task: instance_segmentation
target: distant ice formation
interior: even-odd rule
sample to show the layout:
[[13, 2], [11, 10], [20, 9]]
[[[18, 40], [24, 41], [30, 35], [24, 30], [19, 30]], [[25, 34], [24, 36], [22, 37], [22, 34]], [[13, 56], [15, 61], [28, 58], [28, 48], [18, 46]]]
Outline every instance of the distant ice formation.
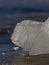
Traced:
[[49, 18], [44, 22], [40, 22], [29, 20], [25, 20], [20, 23], [17, 24], [15, 28], [11, 38], [13, 43], [16, 45], [21, 46], [19, 47], [23, 47], [23, 50], [28, 51], [29, 51], [30, 56], [31, 55], [44, 54], [49, 53]]

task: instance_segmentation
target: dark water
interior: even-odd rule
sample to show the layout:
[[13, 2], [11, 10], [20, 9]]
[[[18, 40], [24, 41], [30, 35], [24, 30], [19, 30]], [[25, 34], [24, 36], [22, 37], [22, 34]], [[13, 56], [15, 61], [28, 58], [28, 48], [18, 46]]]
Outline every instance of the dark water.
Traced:
[[49, 14], [49, 9], [45, 9], [35, 8], [31, 8], [27, 7], [29, 8], [25, 7], [24, 8], [22, 7], [18, 7], [14, 8], [0, 8], [0, 14], [5, 14], [18, 13], [26, 13], [30, 12], [28, 13], [33, 12], [37, 13], [40, 12], [46, 12], [44, 13], [48, 12]]
[[[40, 17], [39, 20], [42, 20], [42, 18], [43, 18], [43, 20], [45, 20], [45, 18], [48, 18], [45, 15], [44, 16], [42, 15], [42, 16], [38, 15], [38, 17], [37, 16], [32, 15], [32, 12], [34, 12], [34, 13], [39, 13], [40, 12], [41, 13], [41, 12], [44, 13], [44, 12], [47, 13], [48, 12], [49, 13], [49, 10], [31, 9], [31, 8], [12, 8], [11, 9], [9, 8], [7, 9], [7, 8], [0, 8], [0, 24], [7, 24], [8, 23], [8, 24], [12, 24], [13, 25], [15, 22], [20, 22], [21, 20], [24, 20], [24, 19], [33, 19], [34, 20], [34, 19], [37, 20], [38, 19], [38, 17]], [[16, 55], [17, 57], [20, 56], [21, 53], [23, 51], [22, 48], [20, 46], [18, 50], [15, 51], [13, 51], [12, 48], [13, 46], [16, 46], [12, 42], [10, 38], [11, 37], [11, 33], [6, 33], [6, 34], [0, 34], [0, 60], [2, 60], [2, 59], [6, 59], [6, 58], [14, 58]], [[12, 16], [12, 14], [14, 13], [14, 17], [10, 18], [10, 16]], [[4, 15], [4, 17], [2, 18], [1, 16], [3, 16]], [[31, 13], [31, 14], [28, 14], [28, 13]], [[5, 55], [2, 54], [5, 53]], [[15, 13], [17, 13], [15, 14]], [[5, 16], [5, 15], [7, 15]], [[11, 15], [10, 15], [11, 14]], [[22, 15], [21, 14], [22, 14]], [[42, 17], [43, 16], [43, 17]], [[4, 17], [5, 17], [5, 18]], [[35, 17], [36, 17], [36, 18]], [[12, 23], [13, 23], [13, 24]]]
[[[22, 50], [22, 48], [20, 46], [18, 50], [14, 51], [13, 52], [12, 47], [16, 47], [12, 42], [10, 38], [11, 36], [11, 34], [9, 33], [5, 33], [7, 34], [0, 34], [0, 60], [6, 59], [8, 56], [8, 58], [12, 57], [10, 58], [17, 56], [19, 56], [21, 54]], [[5, 53], [5, 55], [1, 54], [4, 53]]]
[[[35, 21], [39, 20], [40, 21], [44, 21], [46, 17], [47, 18], [49, 15], [49, 10], [45, 9], [41, 9], [31, 8], [28, 7], [27, 9], [26, 7], [24, 8], [20, 7], [22, 8], [18, 7], [16, 8], [0, 8], [0, 25], [5, 25], [9, 24], [10, 25], [14, 25], [19, 22], [23, 20], [30, 20], [28, 19], [33, 20], [37, 20]], [[42, 20], [42, 18], [43, 18], [43, 19]]]

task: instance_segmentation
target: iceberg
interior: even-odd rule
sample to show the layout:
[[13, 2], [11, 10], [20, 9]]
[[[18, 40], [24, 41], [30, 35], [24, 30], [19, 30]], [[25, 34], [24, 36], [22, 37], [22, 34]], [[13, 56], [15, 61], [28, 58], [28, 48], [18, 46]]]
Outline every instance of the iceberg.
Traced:
[[23, 48], [24, 51], [28, 51], [29, 53], [29, 55], [33, 55], [44, 54], [49, 53], [49, 17], [45, 22], [41, 22], [29, 20], [25, 20], [19, 23], [18, 22], [15, 28], [11, 37], [11, 39], [14, 44], [19, 46]]

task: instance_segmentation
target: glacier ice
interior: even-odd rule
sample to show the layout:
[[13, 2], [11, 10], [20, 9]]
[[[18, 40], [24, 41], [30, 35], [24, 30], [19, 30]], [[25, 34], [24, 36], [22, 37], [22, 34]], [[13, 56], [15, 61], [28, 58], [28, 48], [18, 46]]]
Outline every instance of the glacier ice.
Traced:
[[49, 53], [49, 18], [44, 22], [40, 22], [29, 20], [25, 20], [17, 24], [11, 37], [12, 41], [15, 45], [17, 45], [24, 48], [23, 49], [23, 50], [28, 51], [29, 51], [30, 56], [31, 55], [44, 54]]

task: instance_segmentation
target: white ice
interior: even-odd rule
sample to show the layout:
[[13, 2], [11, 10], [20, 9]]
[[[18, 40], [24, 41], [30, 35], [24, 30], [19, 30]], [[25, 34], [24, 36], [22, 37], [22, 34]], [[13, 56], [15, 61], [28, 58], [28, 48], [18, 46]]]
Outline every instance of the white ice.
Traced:
[[19, 47], [23, 47], [23, 50], [28, 51], [29, 51], [30, 56], [31, 55], [44, 54], [49, 53], [49, 17], [45, 22], [41, 23], [43, 22], [39, 22], [30, 20], [25, 20], [20, 23], [17, 24], [15, 28], [11, 38], [13, 43], [16, 45], [21, 46]]

